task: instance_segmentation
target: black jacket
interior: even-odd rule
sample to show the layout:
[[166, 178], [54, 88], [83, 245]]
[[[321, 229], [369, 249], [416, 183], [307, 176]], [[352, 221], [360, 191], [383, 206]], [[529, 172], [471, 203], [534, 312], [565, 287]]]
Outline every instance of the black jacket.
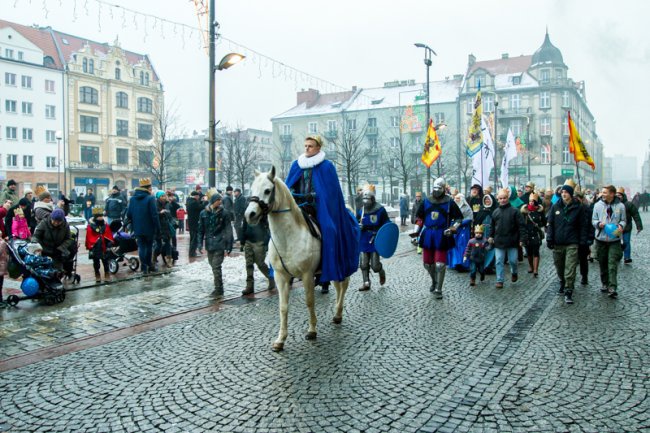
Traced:
[[106, 200], [105, 203], [105, 210], [107, 218], [116, 219], [121, 219], [126, 211], [127, 203], [124, 199], [120, 192], [111, 194]]
[[548, 225], [546, 238], [548, 246], [561, 245], [588, 245], [588, 231], [591, 226], [588, 219], [585, 211], [586, 207], [578, 200], [574, 198], [568, 205], [561, 199], [552, 206], [548, 214]]
[[500, 249], [513, 248], [518, 247], [520, 242], [526, 243], [528, 239], [523, 216], [519, 210], [508, 203], [508, 204], [498, 207], [492, 214], [492, 224], [493, 230], [491, 236], [494, 240], [494, 246]]
[[242, 245], [246, 242], [257, 243], [268, 243], [270, 239], [270, 231], [267, 218], [265, 215], [258, 224], [254, 225], [249, 225], [245, 219], [243, 221], [243, 238]]
[[189, 231], [194, 231], [198, 230], [199, 222], [199, 217], [204, 208], [204, 204], [200, 200], [190, 197], [187, 201], [186, 205], [187, 215], [187, 222]]
[[239, 219], [243, 219], [244, 218], [244, 214], [247, 207], [247, 200], [241, 193], [239, 196], [235, 198], [234, 203], [234, 214], [235, 218]]
[[625, 207], [626, 217], [626, 224], [624, 228], [624, 233], [628, 233], [632, 231], [632, 219], [635, 222], [637, 230], [642, 230], [643, 226], [641, 218], [639, 213], [638, 208], [635, 204], [628, 200], [626, 195], [624, 193], [622, 201]]

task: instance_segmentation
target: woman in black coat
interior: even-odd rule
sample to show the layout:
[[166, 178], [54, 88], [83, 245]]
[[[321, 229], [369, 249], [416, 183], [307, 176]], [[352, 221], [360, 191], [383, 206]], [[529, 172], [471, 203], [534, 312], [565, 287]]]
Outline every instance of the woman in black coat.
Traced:
[[539, 198], [537, 194], [531, 194], [529, 197], [529, 202], [521, 207], [520, 210], [525, 222], [525, 230], [527, 234], [527, 239], [524, 244], [526, 248], [529, 266], [528, 273], [533, 273], [534, 277], [538, 277], [538, 273], [540, 258], [540, 247], [544, 238], [544, 231], [546, 224], [546, 219], [543, 206], [539, 202]]

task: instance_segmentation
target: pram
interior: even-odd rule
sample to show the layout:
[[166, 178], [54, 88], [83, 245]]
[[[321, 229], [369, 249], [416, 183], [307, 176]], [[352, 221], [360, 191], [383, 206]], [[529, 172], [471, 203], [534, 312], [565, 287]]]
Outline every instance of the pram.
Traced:
[[79, 247], [79, 230], [76, 226], [70, 225], [70, 229], [71, 235], [74, 241], [74, 245], [70, 249], [70, 255], [68, 259], [64, 260], [62, 264], [65, 278], [70, 281], [74, 284], [79, 284], [81, 277], [77, 272], [76, 274], [77, 266], [77, 255]]
[[11, 239], [8, 244], [10, 259], [9, 269], [10, 277], [15, 278], [22, 276], [21, 288], [26, 296], [10, 295], [7, 299], [8, 304], [14, 306], [18, 304], [21, 300], [32, 299], [42, 300], [46, 305], [52, 305], [62, 302], [65, 298], [65, 289], [61, 281], [63, 273], [55, 268], [54, 264], [51, 258], [29, 254], [27, 247], [29, 242], [19, 239]]
[[130, 234], [122, 230], [123, 226], [121, 220], [114, 220], [110, 223], [110, 227], [115, 243], [113, 247], [105, 249], [108, 261], [109, 271], [113, 274], [117, 273], [121, 264], [126, 265], [133, 271], [137, 271], [140, 266], [139, 258], [135, 257], [126, 257], [126, 253], [137, 251], [138, 249], [137, 243], [134, 237]]

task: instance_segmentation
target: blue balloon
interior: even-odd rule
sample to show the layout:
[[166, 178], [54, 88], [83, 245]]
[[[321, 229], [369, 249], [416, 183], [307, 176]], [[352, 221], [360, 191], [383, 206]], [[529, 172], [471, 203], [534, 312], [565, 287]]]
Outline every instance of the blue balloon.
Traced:
[[618, 227], [616, 224], [612, 223], [609, 223], [605, 225], [604, 229], [607, 236], [614, 237], [616, 236], [615, 233], [618, 229]]
[[33, 296], [37, 294], [39, 290], [39, 284], [36, 279], [32, 277], [28, 277], [23, 280], [23, 281], [21, 285], [21, 289], [26, 296]]

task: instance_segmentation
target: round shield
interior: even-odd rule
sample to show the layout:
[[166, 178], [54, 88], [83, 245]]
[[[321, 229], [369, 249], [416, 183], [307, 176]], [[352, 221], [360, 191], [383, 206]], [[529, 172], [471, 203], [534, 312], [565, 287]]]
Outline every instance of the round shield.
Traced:
[[383, 225], [378, 231], [374, 240], [375, 247], [379, 255], [384, 258], [390, 258], [394, 253], [397, 246], [399, 235], [399, 228], [395, 223], [390, 222]]

